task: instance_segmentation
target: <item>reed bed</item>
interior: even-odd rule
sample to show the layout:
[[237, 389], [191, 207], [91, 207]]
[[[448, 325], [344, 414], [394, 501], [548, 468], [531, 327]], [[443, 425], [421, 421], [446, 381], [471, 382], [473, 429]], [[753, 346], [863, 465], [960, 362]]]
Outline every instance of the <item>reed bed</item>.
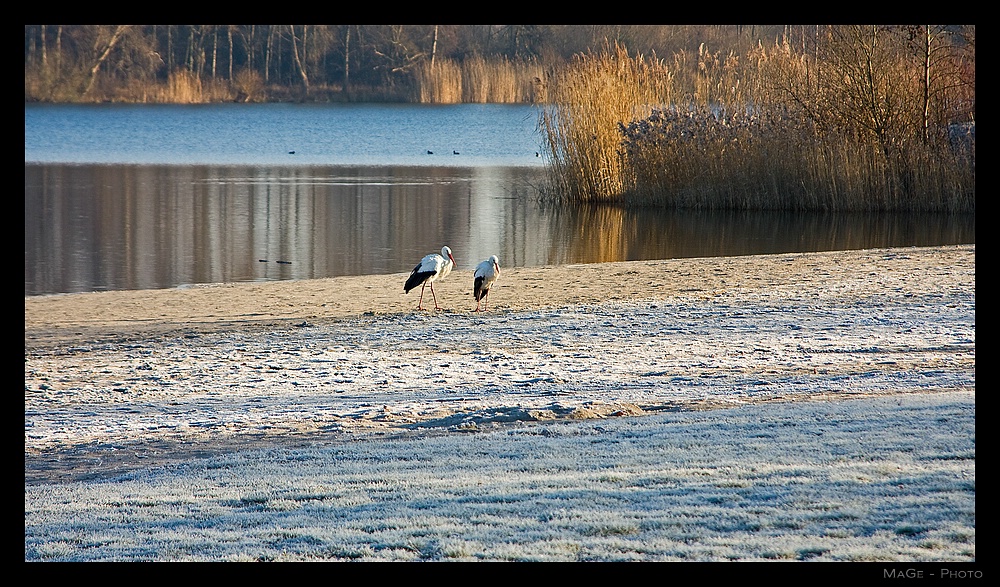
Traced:
[[460, 103], [462, 99], [463, 76], [461, 66], [456, 62], [449, 60], [438, 60], [432, 64], [428, 62], [416, 72], [416, 91], [418, 95], [418, 103], [436, 103], [443, 104]]
[[69, 103], [79, 101], [80, 89], [86, 84], [86, 79], [82, 70], [61, 71], [55, 67], [33, 68], [25, 64], [25, 103], [36, 102]]
[[[956, 138], [951, 127], [933, 130], [924, 140], [899, 133], [890, 141], [878, 142], [869, 132], [843, 124], [824, 124], [775, 98], [774, 86], [762, 73], [768, 70], [748, 67], [738, 76], [737, 59], [700, 51], [698, 73], [692, 78], [686, 55], [675, 55], [669, 66], [660, 60], [629, 56], [620, 46], [596, 55], [582, 56], [566, 69], [554, 75], [551, 86], [552, 104], [541, 117], [550, 153], [550, 190], [554, 200], [578, 203], [605, 203], [697, 209], [856, 211], [975, 212], [975, 127]], [[674, 75], [679, 64], [687, 74]]]
[[545, 77], [544, 67], [533, 60], [512, 61], [505, 58], [486, 59], [479, 56], [472, 56], [459, 63], [453, 60], [436, 60], [432, 66], [429, 61], [418, 70], [415, 77], [415, 90], [417, 102], [425, 103], [534, 103], [545, 100], [544, 87], [540, 81]]
[[539, 80], [544, 76], [542, 67], [534, 61], [511, 61], [505, 58], [487, 60], [479, 56], [475, 56], [462, 62], [463, 84], [463, 101], [474, 103], [512, 103], [533, 102], [537, 99], [536, 92], [537, 85], [533, 80]]
[[720, 108], [672, 108], [654, 111], [649, 117], [628, 124], [620, 123], [623, 187], [618, 201], [633, 205], [657, 205], [682, 208], [860, 211], [970, 212], [975, 210], [974, 153], [949, 146], [929, 147], [912, 146], [888, 161], [881, 150], [868, 141], [850, 135], [832, 132], [820, 133], [810, 122], [783, 114], [732, 113]]
[[187, 104], [198, 104], [236, 101], [240, 93], [226, 80], [202, 80], [190, 71], [179, 69], [169, 75], [166, 84], [156, 84], [136, 81], [115, 90], [112, 98], [100, 93], [99, 101], [111, 100], [116, 102], [139, 103]]
[[617, 200], [626, 188], [626, 176], [620, 151], [621, 137], [618, 127], [619, 121], [630, 121], [648, 116], [658, 104], [670, 103], [670, 74], [660, 62], [640, 56], [630, 57], [622, 46], [615, 46], [606, 52], [578, 56], [567, 68], [553, 74], [549, 88], [550, 106], [543, 111], [541, 121], [550, 154], [550, 177], [555, 191], [562, 199], [581, 202], [603, 202]]

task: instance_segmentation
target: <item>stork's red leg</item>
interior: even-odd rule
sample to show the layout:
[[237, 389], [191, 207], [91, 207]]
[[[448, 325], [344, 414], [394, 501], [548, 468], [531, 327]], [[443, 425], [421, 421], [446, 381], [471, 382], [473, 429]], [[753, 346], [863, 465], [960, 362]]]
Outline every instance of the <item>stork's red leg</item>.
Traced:
[[435, 304], [435, 309], [440, 310], [442, 310], [441, 309], [437, 302], [433, 287], [433, 283], [431, 283], [430, 287]]
[[421, 289], [421, 293], [420, 297], [418, 301], [418, 310], [422, 310], [422, 296], [424, 292], [424, 288], [426, 287], [426, 282], [424, 282]]

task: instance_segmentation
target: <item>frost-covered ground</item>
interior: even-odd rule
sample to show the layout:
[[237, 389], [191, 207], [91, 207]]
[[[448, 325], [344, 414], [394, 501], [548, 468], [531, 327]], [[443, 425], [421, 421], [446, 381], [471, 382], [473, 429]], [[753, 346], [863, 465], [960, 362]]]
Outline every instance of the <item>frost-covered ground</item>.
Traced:
[[815, 283], [513, 311], [374, 315], [316, 324], [158, 336], [25, 353], [25, 560], [610, 560], [975, 561], [975, 249], [962, 267], [931, 265], [918, 272], [839, 278], [835, 269]]
[[158, 560], [302, 560], [729, 561], [974, 561], [976, 540], [975, 473], [975, 398], [970, 391], [666, 413], [643, 417], [533, 424], [487, 431], [339, 442], [307, 448], [241, 451], [160, 469], [143, 470], [99, 482], [34, 485], [25, 487], [25, 559], [99, 561]]

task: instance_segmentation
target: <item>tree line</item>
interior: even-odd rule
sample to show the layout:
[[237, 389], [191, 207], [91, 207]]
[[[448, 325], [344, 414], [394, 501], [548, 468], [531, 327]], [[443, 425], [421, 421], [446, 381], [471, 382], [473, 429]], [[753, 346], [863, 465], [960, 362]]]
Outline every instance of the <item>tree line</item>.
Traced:
[[652, 203], [688, 207], [867, 210], [975, 211], [975, 25], [109, 25], [26, 25], [25, 30], [25, 102], [151, 102], [164, 103], [304, 101], [487, 102], [531, 102], [544, 104], [542, 123], [549, 145], [553, 183], [563, 198], [576, 201]]
[[[199, 100], [270, 101], [388, 100], [407, 101], [418, 99], [420, 80], [439, 63], [479, 59], [529, 63], [545, 68], [557, 68], [578, 54], [594, 52], [616, 43], [637, 54], [668, 56], [680, 52], [695, 52], [704, 45], [720, 50], [741, 52], [756, 43], [772, 44], [780, 37], [805, 36], [806, 28], [796, 25], [673, 25], [649, 25], [25, 25], [25, 101], [67, 102], [184, 100], [183, 87], [196, 86]], [[153, 91], [158, 87], [173, 88], [175, 94]]]

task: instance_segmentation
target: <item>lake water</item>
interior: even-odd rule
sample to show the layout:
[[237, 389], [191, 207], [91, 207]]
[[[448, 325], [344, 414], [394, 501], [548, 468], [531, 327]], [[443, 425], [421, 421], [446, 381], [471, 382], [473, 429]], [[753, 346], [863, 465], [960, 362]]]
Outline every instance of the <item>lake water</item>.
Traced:
[[470, 270], [481, 260], [497, 253], [503, 266], [517, 266], [966, 243], [975, 243], [975, 215], [882, 215], [628, 211], [611, 208], [566, 208], [546, 204], [537, 191], [545, 177], [543, 138], [537, 128], [538, 110], [528, 105], [228, 105], [25, 105], [25, 295], [107, 290], [167, 288], [199, 283], [275, 280], [408, 272], [422, 256], [447, 244], [454, 250], [459, 270]]

